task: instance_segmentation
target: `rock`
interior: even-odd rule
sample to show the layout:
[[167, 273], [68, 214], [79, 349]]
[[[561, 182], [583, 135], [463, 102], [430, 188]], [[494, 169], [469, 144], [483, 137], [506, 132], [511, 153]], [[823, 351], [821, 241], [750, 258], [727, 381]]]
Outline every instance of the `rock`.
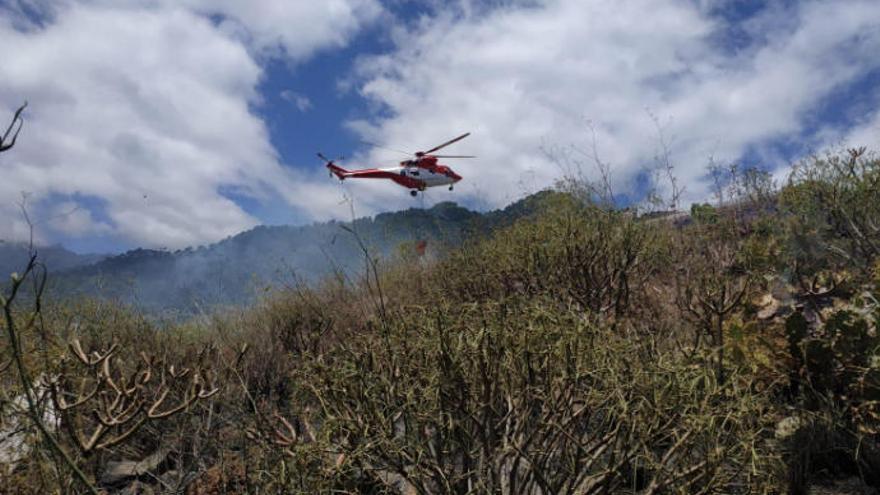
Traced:
[[168, 457], [169, 450], [166, 448], [162, 448], [140, 461], [132, 461], [128, 460], [115, 462], [108, 462], [106, 467], [100, 479], [101, 486], [109, 486], [118, 485], [132, 479], [136, 479], [149, 473], [155, 475], [159, 468]]
[[789, 416], [779, 421], [776, 426], [775, 431], [775, 437], [780, 440], [785, 440], [795, 435], [800, 430], [803, 425], [803, 421], [798, 416]]
[[[31, 446], [31, 438], [29, 437], [35, 430], [28, 416], [28, 405], [26, 397], [21, 394], [4, 403], [0, 403], [0, 456], [0, 466], [6, 466], [11, 469], [20, 461], [30, 454]], [[59, 420], [51, 403], [48, 400], [43, 409], [43, 423], [52, 430]], [[34, 392], [37, 397], [42, 397], [48, 394], [48, 388], [41, 374], [34, 382]]]
[[119, 492], [118, 491], [119, 495], [153, 495], [157, 492], [150, 486], [146, 484], [139, 481], [135, 481]]
[[773, 295], [768, 293], [763, 296], [757, 303], [762, 309], [758, 311], [757, 316], [758, 319], [765, 320], [771, 319], [776, 316], [780, 308], [780, 304]]

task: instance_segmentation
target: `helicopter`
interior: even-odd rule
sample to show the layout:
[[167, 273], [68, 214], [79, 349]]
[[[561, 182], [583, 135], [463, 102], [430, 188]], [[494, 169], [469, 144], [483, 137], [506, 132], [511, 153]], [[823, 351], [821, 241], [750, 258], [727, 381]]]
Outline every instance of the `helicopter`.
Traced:
[[421, 151], [414, 153], [414, 159], [401, 161], [398, 166], [389, 168], [375, 168], [355, 170], [347, 170], [335, 164], [333, 160], [326, 158], [322, 153], [318, 153], [318, 157], [325, 161], [331, 177], [335, 175], [340, 181], [351, 178], [388, 179], [401, 186], [410, 189], [411, 196], [416, 197], [418, 192], [430, 187], [447, 186], [452, 192], [454, 184], [460, 181], [462, 177], [454, 172], [450, 167], [438, 163], [438, 158], [476, 158], [470, 155], [432, 155], [437, 151], [470, 136], [468, 132], [426, 151]]

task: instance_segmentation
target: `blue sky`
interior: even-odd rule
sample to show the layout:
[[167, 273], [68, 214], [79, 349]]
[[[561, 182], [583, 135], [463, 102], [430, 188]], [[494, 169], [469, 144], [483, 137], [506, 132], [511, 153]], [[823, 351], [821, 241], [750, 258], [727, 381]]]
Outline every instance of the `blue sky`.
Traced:
[[[321, 3], [271, 0], [7, 0], [0, 3], [0, 43], [6, 56], [0, 67], [0, 111], [8, 116], [24, 98], [31, 102], [19, 146], [0, 156], [0, 239], [26, 239], [27, 228], [16, 211], [24, 192], [40, 242], [59, 242], [78, 251], [119, 251], [137, 246], [177, 248], [213, 242], [259, 224], [299, 224], [362, 215], [453, 200], [474, 208], [496, 208], [547, 186], [567, 173], [596, 177], [596, 157], [611, 167], [614, 190], [622, 197], [639, 197], [664, 142], [689, 201], [703, 201], [711, 194], [704, 170], [709, 160], [763, 166], [783, 181], [790, 163], [813, 152], [844, 144], [877, 147], [880, 133], [880, 2], [869, 0], [527, 0], [329, 0]], [[346, 157], [347, 167], [389, 165], [402, 156], [362, 141], [415, 152], [467, 131], [474, 134], [453, 149], [480, 158], [449, 163], [466, 179], [453, 192], [432, 190], [415, 204], [404, 189], [384, 182], [337, 183], [327, 177], [314, 152]]]

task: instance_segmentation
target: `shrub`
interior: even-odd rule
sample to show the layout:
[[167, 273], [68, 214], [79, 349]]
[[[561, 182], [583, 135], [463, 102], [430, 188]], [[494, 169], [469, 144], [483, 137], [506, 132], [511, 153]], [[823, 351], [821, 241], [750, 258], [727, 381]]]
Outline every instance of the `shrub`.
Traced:
[[661, 352], [622, 329], [595, 326], [548, 299], [515, 297], [502, 304], [488, 302], [466, 305], [442, 305], [408, 313], [393, 321], [381, 336], [359, 338], [303, 368], [297, 379], [302, 388], [298, 401], [316, 405], [330, 459], [344, 459], [337, 472], [377, 487], [410, 486], [420, 493], [480, 492], [485, 493], [611, 493], [624, 489], [650, 493], [689, 493], [693, 491], [761, 492], [777, 470], [767, 452], [765, 414], [770, 405], [751, 389], [748, 377], [734, 376], [722, 387], [706, 369], [689, 365], [673, 353]]
[[869, 274], [880, 252], [880, 170], [880, 160], [862, 148], [850, 150], [844, 154], [832, 154], [803, 162], [794, 168], [787, 187], [782, 190], [781, 198], [784, 209], [789, 216], [790, 248], [799, 269], [807, 274], [826, 268], [836, 269], [845, 268]]

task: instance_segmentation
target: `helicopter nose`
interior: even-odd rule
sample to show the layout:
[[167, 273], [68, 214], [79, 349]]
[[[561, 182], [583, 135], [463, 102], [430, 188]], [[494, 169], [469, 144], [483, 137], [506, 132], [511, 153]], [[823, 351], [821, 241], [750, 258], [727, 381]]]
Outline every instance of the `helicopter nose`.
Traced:
[[462, 180], [462, 177], [457, 174], [454, 172], [450, 171], [449, 173], [450, 177], [455, 181], [453, 182], [458, 182]]

